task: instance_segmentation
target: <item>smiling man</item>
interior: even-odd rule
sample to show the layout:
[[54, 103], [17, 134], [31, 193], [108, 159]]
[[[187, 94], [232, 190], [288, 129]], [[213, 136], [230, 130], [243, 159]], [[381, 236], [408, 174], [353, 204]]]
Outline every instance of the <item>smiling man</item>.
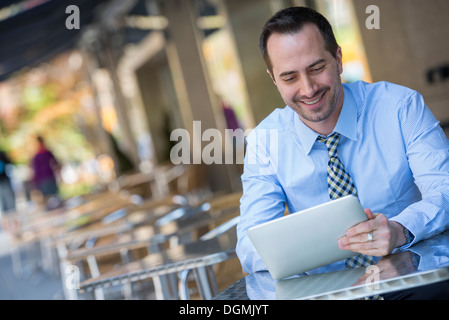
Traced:
[[[237, 253], [243, 267], [249, 273], [267, 269], [247, 236], [249, 227], [284, 216], [285, 207], [292, 213], [350, 194], [357, 195], [369, 220], [350, 229], [339, 241], [339, 248], [359, 252], [361, 258], [380, 257], [390, 254], [395, 248], [406, 247], [449, 228], [449, 143], [441, 128], [418, 92], [402, 86], [386, 82], [368, 83], [360, 81], [343, 85], [340, 78], [342, 71], [342, 49], [338, 46], [329, 23], [323, 16], [310, 8], [292, 7], [280, 11], [266, 23], [260, 37], [260, 49], [267, 65], [267, 71], [287, 106], [275, 110], [249, 134], [242, 182], [241, 217], [237, 230], [238, 234]], [[342, 269], [349, 261], [342, 261], [308, 272], [313, 273]], [[261, 132], [276, 132], [268, 144], [261, 137]]]
[[337, 47], [334, 53], [329, 52], [325, 47], [323, 38], [318, 28], [313, 24], [306, 24], [300, 32], [283, 34], [279, 33], [272, 34], [267, 41], [267, 50], [270, 54], [270, 68], [268, 72], [273, 80], [285, 102], [298, 114], [303, 122], [318, 133], [329, 134], [333, 129], [340, 113], [343, 102], [343, 90], [340, 78], [342, 71], [342, 59], [341, 48]]

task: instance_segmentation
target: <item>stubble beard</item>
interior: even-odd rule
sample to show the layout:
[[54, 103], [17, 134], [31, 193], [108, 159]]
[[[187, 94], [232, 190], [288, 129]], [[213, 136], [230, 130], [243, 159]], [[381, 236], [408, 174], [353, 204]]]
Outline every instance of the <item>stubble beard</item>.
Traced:
[[[333, 92], [332, 96], [328, 97], [328, 96], [322, 98], [330, 100], [326, 103], [325, 103], [319, 108], [315, 110], [306, 110], [302, 105], [301, 98], [295, 96], [292, 100], [293, 104], [293, 109], [297, 112], [301, 119], [306, 121], [316, 123], [325, 120], [331, 116], [337, 107], [342, 90], [341, 81], [338, 76], [338, 81], [335, 83], [335, 87], [337, 90]], [[319, 90], [315, 96], [318, 96], [322, 94], [327, 95], [331, 92], [330, 87], [326, 87]]]

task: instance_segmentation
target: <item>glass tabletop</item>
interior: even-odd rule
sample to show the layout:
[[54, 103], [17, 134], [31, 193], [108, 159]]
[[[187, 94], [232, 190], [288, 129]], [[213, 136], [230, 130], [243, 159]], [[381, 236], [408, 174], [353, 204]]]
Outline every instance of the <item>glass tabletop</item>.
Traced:
[[216, 296], [215, 300], [276, 300], [319, 299], [343, 300], [360, 299], [380, 295], [386, 299], [394, 299], [404, 296], [403, 292], [412, 290], [426, 300], [426, 291], [429, 299], [440, 298], [449, 299], [449, 230], [445, 232], [426, 240], [421, 241], [405, 250], [398, 251], [388, 256], [378, 259], [377, 263], [370, 266], [351, 269], [343, 269], [330, 272], [310, 275], [299, 275], [277, 281], [273, 279], [268, 271], [263, 271], [250, 274], [238, 281]]

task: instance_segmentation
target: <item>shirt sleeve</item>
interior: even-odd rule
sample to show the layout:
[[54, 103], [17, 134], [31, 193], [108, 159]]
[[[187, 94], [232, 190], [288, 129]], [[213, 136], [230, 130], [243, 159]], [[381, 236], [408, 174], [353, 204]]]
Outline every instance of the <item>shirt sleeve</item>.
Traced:
[[449, 142], [439, 124], [419, 93], [414, 92], [399, 110], [398, 115], [409, 165], [413, 174], [414, 180], [422, 195], [422, 200], [412, 204], [396, 216], [391, 219], [400, 223], [412, 233], [412, 241], [405, 246], [407, 247], [419, 241], [440, 233], [449, 227]]
[[425, 271], [442, 267], [449, 263], [449, 246], [447, 245], [449, 241], [449, 230], [436, 236], [424, 241], [422, 241], [410, 248], [406, 250], [415, 254], [415, 260], [416, 266], [418, 271]]
[[245, 156], [244, 170], [242, 177], [243, 194], [240, 208], [241, 214], [239, 223], [237, 227], [237, 235], [238, 239], [236, 248], [236, 252], [245, 271], [249, 273], [267, 269], [260, 256], [247, 235], [247, 230], [251, 227], [283, 216], [285, 211], [285, 194], [277, 179], [274, 169], [270, 160], [269, 152], [257, 142], [257, 134], [253, 133], [248, 136], [247, 150]]

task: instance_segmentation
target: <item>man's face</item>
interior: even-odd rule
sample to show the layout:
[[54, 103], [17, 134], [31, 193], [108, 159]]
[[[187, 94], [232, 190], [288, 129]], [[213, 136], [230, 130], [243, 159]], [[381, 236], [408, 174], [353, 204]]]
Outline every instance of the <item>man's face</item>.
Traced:
[[295, 110], [305, 124], [320, 134], [329, 134], [333, 129], [338, 119], [343, 101], [343, 91], [340, 76], [342, 69], [341, 48], [337, 50], [336, 59], [330, 52], [325, 49], [324, 40], [317, 27], [312, 24], [307, 24], [298, 32], [294, 34], [285, 34], [273, 33], [268, 40], [267, 47], [272, 67], [272, 73], [269, 72], [285, 103]]

